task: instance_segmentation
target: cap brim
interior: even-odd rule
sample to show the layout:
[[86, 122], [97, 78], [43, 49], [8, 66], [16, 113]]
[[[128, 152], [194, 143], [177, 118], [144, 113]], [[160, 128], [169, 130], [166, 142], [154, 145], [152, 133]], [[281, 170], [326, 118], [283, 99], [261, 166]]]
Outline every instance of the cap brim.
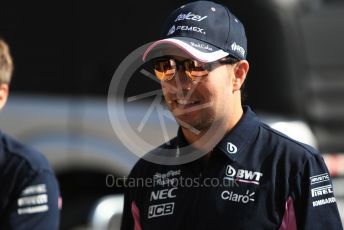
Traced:
[[143, 55], [143, 61], [148, 61], [154, 58], [163, 56], [172, 55], [186, 55], [196, 60], [207, 63], [216, 61], [229, 55], [230, 54], [220, 49], [205, 42], [195, 39], [184, 37], [175, 37], [173, 38], [169, 38], [156, 41], [151, 44], [147, 49]]

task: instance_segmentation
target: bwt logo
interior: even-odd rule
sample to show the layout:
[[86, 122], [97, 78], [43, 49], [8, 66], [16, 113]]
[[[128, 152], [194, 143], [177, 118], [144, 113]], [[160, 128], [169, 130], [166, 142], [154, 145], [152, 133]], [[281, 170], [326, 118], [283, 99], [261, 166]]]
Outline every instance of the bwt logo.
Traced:
[[186, 14], [181, 13], [175, 20], [175, 22], [180, 21], [187, 20], [191, 20], [199, 22], [205, 19], [206, 18], [208, 17], [206, 16], [202, 17], [202, 16], [194, 14], [190, 12]]
[[259, 181], [260, 179], [263, 175], [263, 173], [259, 172], [246, 170], [242, 169], [238, 169], [237, 172], [231, 165], [227, 165], [226, 171], [225, 174], [227, 179], [238, 181], [240, 182], [254, 184], [259, 185]]
[[237, 148], [233, 143], [229, 142], [227, 142], [227, 152], [231, 154], [233, 154], [237, 153], [238, 149]]

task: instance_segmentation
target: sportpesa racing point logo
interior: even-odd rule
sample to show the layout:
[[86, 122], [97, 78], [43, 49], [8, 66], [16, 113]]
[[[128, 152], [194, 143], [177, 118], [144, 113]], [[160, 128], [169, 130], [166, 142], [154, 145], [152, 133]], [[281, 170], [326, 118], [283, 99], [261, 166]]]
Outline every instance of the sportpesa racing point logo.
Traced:
[[[180, 119], [176, 120], [165, 104], [160, 82], [153, 73], [151, 66], [143, 62], [142, 57], [150, 43], [140, 47], [131, 53], [124, 59], [116, 70], [111, 81], [108, 93], [108, 102], [107, 100], [109, 118], [113, 129], [121, 142], [131, 153], [157, 164], [174, 165], [187, 163], [199, 158], [211, 150], [225, 134], [225, 133], [218, 129], [218, 125], [223, 125], [222, 123], [212, 124], [195, 144], [199, 141], [207, 145], [201, 145], [205, 148], [201, 153], [191, 146], [172, 146], [169, 141], [175, 137], [177, 133], [178, 127], [177, 123], [181, 126], [190, 130], [197, 135], [201, 131]], [[206, 109], [213, 104], [209, 103], [200, 103], [192, 109], [197, 110]], [[142, 92], [143, 85], [155, 85], [155, 89], [150, 91]], [[153, 154], [146, 154], [164, 143], [170, 147], [166, 148], [161, 148]], [[186, 100], [191, 100], [194, 88], [182, 97]], [[128, 88], [134, 88], [138, 93], [128, 95]], [[183, 92], [183, 89], [177, 84], [177, 91]], [[194, 82], [196, 88], [198, 83]]]

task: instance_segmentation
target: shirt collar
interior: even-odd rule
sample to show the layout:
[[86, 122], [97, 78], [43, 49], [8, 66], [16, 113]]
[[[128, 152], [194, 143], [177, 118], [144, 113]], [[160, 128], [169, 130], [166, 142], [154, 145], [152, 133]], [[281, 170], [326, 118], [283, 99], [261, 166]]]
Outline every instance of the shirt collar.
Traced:
[[219, 149], [223, 153], [232, 160], [236, 160], [240, 155], [244, 154], [245, 150], [245, 147], [249, 146], [249, 144], [253, 139], [256, 135], [258, 130], [259, 124], [259, 120], [255, 113], [251, 109], [249, 106], [243, 106], [244, 111], [243, 115], [239, 121], [229, 133], [225, 135], [223, 139], [218, 144], [215, 149]]
[[181, 148], [185, 147], [189, 145], [185, 138], [181, 127], [179, 127], [177, 135], [177, 144], [179, 148]]
[[[219, 150], [232, 160], [236, 160], [238, 156], [242, 155], [246, 146], [252, 141], [258, 130], [259, 122], [258, 118], [254, 112], [253, 112], [249, 106], [243, 106], [244, 111], [243, 115], [239, 121], [229, 133], [224, 136], [214, 149]], [[179, 128], [177, 138], [177, 144], [179, 148], [184, 147], [189, 145], [184, 136], [181, 128]]]

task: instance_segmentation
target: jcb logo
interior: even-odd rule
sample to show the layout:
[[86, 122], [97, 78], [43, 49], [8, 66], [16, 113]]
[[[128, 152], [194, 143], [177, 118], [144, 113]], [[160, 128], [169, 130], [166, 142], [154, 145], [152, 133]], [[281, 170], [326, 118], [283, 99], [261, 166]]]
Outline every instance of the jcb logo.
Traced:
[[175, 198], [176, 196], [177, 195], [173, 194], [173, 191], [177, 189], [178, 188], [173, 188], [169, 189], [165, 189], [156, 191], [153, 191], [151, 192], [150, 201], [155, 200], [163, 200], [169, 198]]
[[170, 202], [172, 203], [166, 203], [162, 204], [154, 205], [149, 206], [148, 214], [148, 218], [152, 218], [162, 216], [169, 215], [173, 214], [174, 208], [174, 202]]

